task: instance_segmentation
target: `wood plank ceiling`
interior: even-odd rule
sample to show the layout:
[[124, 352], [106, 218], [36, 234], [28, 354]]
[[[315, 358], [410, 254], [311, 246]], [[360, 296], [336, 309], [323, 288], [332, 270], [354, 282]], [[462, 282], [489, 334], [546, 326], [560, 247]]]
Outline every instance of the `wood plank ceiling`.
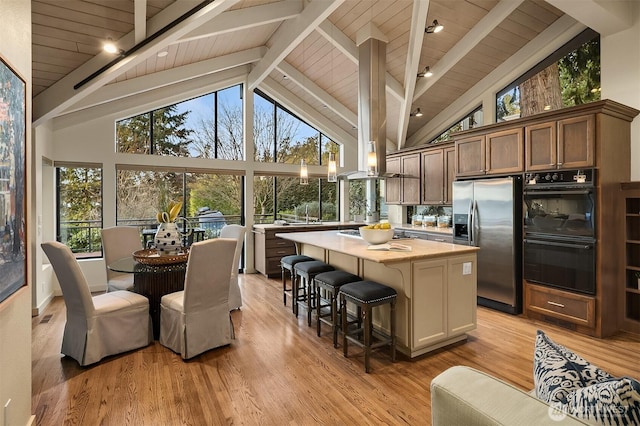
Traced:
[[[175, 36], [158, 37], [126, 59], [140, 55], [136, 60], [106, 69], [100, 77], [102, 82], [71, 90], [81, 75], [86, 77], [114, 59], [101, 52], [103, 42], [111, 37], [125, 52], [201, 3], [197, 1], [153, 0], [32, 0], [34, 121], [43, 120], [109, 100], [104, 85], [113, 93], [128, 82], [136, 82], [138, 92], [153, 89], [153, 84], [139, 84], [141, 77], [160, 76], [163, 71], [180, 69], [181, 80], [200, 77], [205, 67], [208, 73], [251, 64], [248, 81], [295, 111], [302, 109], [286, 103], [293, 99], [308, 105], [306, 118], [334, 139], [347, 143], [357, 140], [358, 65], [356, 41], [360, 30], [370, 22], [387, 37], [387, 146], [389, 151], [426, 142], [440, 130], [427, 126], [445, 109], [565, 15], [543, 0], [311, 0], [218, 0], [206, 5], [199, 13], [177, 24]], [[435, 19], [446, 27], [439, 34], [425, 34], [424, 28]], [[428, 66], [434, 73], [434, 77], [417, 79], [417, 72]], [[460, 111], [460, 118], [480, 105], [473, 104]], [[423, 117], [410, 117], [409, 113], [419, 107]], [[159, 58], [161, 50], [168, 54]]]

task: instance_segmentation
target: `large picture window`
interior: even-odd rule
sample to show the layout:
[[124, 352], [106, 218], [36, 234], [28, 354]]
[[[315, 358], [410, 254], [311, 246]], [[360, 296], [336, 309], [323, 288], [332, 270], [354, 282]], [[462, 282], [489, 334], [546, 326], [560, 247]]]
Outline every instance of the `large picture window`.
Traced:
[[272, 162], [297, 164], [304, 160], [306, 164], [313, 165], [326, 164], [329, 152], [339, 153], [340, 145], [316, 129], [276, 102], [270, 99], [262, 92], [256, 91], [254, 95], [254, 135], [255, 151], [254, 160], [261, 162]]
[[236, 160], [243, 160], [243, 143], [242, 124], [243, 114], [241, 94], [243, 87], [239, 85], [127, 118], [116, 122], [116, 152], [185, 157]]
[[334, 183], [330, 183], [323, 179], [317, 179], [309, 178], [309, 185], [300, 185], [298, 177], [266, 176], [256, 176], [254, 180], [254, 194], [255, 204], [254, 219], [255, 223], [271, 223], [275, 220], [284, 220], [290, 223], [297, 223], [309, 221], [336, 221], [339, 215], [338, 208], [338, 186]]
[[117, 209], [116, 213], [118, 225], [138, 226], [143, 235], [151, 235], [157, 227], [156, 213], [160, 210], [164, 210], [170, 201], [183, 201], [183, 209], [179, 216], [187, 219], [189, 229], [196, 230], [205, 239], [218, 237], [221, 228], [226, 224], [243, 224], [242, 196], [243, 177], [236, 175], [170, 170], [165, 169], [147, 170], [120, 168], [117, 172]]

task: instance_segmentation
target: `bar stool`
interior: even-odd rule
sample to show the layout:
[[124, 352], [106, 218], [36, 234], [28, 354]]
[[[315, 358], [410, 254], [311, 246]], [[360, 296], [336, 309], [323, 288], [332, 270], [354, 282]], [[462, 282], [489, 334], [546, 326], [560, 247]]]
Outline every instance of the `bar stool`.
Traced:
[[[342, 285], [363, 280], [358, 276], [345, 271], [335, 270], [334, 271], [324, 272], [317, 275], [314, 280], [316, 296], [317, 334], [319, 338], [321, 335], [321, 322], [331, 326], [333, 335], [333, 343], [334, 347], [338, 348], [338, 330], [340, 327], [338, 320], [338, 308], [337, 304], [338, 292]], [[321, 290], [324, 290], [326, 294], [324, 300], [321, 296]], [[329, 308], [328, 312], [322, 313], [322, 308]], [[327, 301], [327, 304], [322, 304], [323, 300]]]
[[[283, 303], [286, 307], [287, 297], [287, 293], [291, 291], [295, 284], [295, 275], [293, 269], [296, 263], [304, 261], [313, 261], [314, 259], [308, 256], [302, 255], [289, 255], [281, 258], [280, 265], [281, 263], [281, 273], [283, 289]], [[288, 271], [292, 282], [292, 289], [287, 288], [286, 283], [286, 276], [285, 271]], [[293, 302], [292, 305], [296, 305]]]
[[[311, 322], [312, 312], [314, 308], [314, 303], [315, 295], [313, 291], [313, 279], [320, 273], [335, 270], [332, 266], [322, 261], [316, 260], [306, 261], [296, 263], [294, 267], [294, 273], [297, 277], [296, 285], [293, 285], [292, 289], [294, 305], [294, 313], [297, 318], [300, 304], [307, 309], [307, 318], [308, 326], [311, 326]], [[302, 296], [299, 292], [300, 289], [304, 292]]]
[[[348, 358], [348, 340], [364, 349], [365, 372], [370, 373], [369, 361], [371, 350], [383, 346], [390, 345], [392, 362], [395, 362], [396, 353], [395, 320], [395, 308], [397, 293], [395, 289], [373, 281], [365, 280], [342, 285], [339, 292], [343, 337], [343, 355]], [[386, 335], [373, 329], [372, 318], [372, 308], [380, 305], [390, 304], [390, 335]], [[351, 302], [361, 309], [358, 313], [358, 329], [348, 330], [347, 317], [347, 302]], [[360, 334], [364, 335], [362, 341], [358, 338]], [[363, 315], [364, 323], [360, 322]], [[378, 342], [373, 342], [374, 336]]]

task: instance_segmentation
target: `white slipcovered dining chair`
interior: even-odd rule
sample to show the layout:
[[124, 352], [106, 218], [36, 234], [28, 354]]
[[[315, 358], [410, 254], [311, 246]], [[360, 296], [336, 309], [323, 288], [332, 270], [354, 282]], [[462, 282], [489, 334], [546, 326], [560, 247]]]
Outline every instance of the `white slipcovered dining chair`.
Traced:
[[232, 267], [229, 294], [229, 310], [239, 309], [242, 305], [242, 296], [238, 280], [240, 256], [242, 251], [246, 229], [243, 225], [231, 224], [230, 225], [226, 225], [221, 229], [219, 237], [222, 238], [231, 238], [237, 241]]
[[133, 285], [134, 275], [129, 273], [121, 273], [110, 270], [107, 265], [119, 259], [129, 256], [134, 252], [142, 249], [140, 233], [137, 228], [128, 226], [114, 226], [116, 227], [105, 228], [101, 230], [103, 252], [107, 276], [107, 292], [122, 290], [133, 290]]
[[63, 336], [61, 352], [75, 359], [82, 366], [96, 363], [106, 356], [113, 355], [146, 346], [152, 341], [151, 319], [149, 313], [149, 302], [146, 297], [129, 291], [115, 291], [98, 295], [92, 297], [85, 277], [70, 248], [58, 242], [53, 241], [42, 243], [42, 248], [50, 261], [63, 293], [67, 317]]
[[231, 269], [235, 251], [236, 241], [232, 239], [217, 238], [195, 243], [191, 246], [186, 270], [184, 290], [168, 294], [161, 298], [160, 343], [177, 353], [184, 359], [188, 359], [214, 348], [230, 344], [232, 331], [232, 326], [228, 300]]

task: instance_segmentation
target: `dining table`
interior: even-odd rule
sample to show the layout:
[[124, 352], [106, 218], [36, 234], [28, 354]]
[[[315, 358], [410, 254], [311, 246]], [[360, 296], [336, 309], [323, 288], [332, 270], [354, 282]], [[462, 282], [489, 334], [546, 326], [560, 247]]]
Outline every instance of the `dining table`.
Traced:
[[159, 339], [160, 333], [160, 304], [162, 296], [171, 293], [183, 290], [187, 264], [187, 256], [183, 261], [166, 264], [146, 264], [138, 262], [133, 256], [129, 256], [117, 260], [107, 265], [109, 269], [116, 272], [129, 273], [134, 273], [134, 280], [133, 291], [146, 297], [149, 299], [149, 306], [152, 322], [154, 339]]

